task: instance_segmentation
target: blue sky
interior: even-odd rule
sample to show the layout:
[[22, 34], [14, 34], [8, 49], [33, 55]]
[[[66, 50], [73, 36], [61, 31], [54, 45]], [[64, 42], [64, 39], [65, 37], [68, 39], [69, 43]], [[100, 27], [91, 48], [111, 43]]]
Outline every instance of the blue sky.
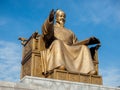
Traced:
[[83, 40], [92, 36], [94, 36], [100, 39], [102, 45], [99, 50], [99, 69], [100, 73], [103, 77], [103, 84], [106, 86], [119, 86], [120, 84], [120, 50], [119, 46], [120, 42], [119, 37], [120, 39], [120, 0], [58, 0], [60, 1], [54, 0], [4, 0], [0, 0], [0, 80], [16, 82], [20, 80], [20, 67], [22, 51], [22, 47], [19, 41], [18, 42], [18, 37], [21, 36], [27, 38], [29, 38], [30, 35], [37, 30], [40, 34], [41, 32], [41, 27], [43, 23], [48, 16], [51, 9], [62, 9], [67, 14], [66, 21], [65, 27], [73, 31], [79, 40]]

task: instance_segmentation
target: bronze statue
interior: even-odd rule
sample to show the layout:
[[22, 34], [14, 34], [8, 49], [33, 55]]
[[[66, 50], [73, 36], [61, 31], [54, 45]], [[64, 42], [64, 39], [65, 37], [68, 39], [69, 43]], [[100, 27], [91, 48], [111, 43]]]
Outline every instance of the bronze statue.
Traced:
[[[42, 34], [37, 33], [39, 32], [34, 32], [28, 39], [21, 37], [19, 37], [19, 40], [21, 40], [21, 43], [23, 47], [22, 51], [21, 72], [21, 80], [25, 75], [31, 76], [56, 79], [72, 81], [79, 82], [95, 84], [97, 84], [101, 85], [102, 83], [102, 78], [99, 74], [98, 66], [99, 62], [98, 57], [98, 49], [100, 46], [100, 42], [97, 38], [93, 37], [91, 37], [87, 39], [82, 41], [78, 41], [76, 37], [72, 31], [65, 28], [64, 25], [66, 16], [64, 12], [62, 10], [58, 10], [56, 11], [52, 10], [48, 18], [45, 22], [42, 27]], [[97, 44], [93, 46], [88, 48], [89, 47], [87, 46], [93, 44]], [[54, 25], [54, 18], [56, 19], [56, 23]]]
[[[46, 49], [42, 51], [40, 51], [41, 55], [42, 62], [44, 66], [43, 70], [42, 70], [44, 74], [50, 73], [51, 72], [55, 69], [57, 68], [58, 69], [66, 70], [73, 73], [82, 73], [89, 74], [93, 75], [97, 73], [96, 72], [95, 68], [93, 64], [92, 57], [89, 48], [88, 49], [87, 45], [92, 44], [100, 43], [100, 42], [97, 38], [93, 37], [90, 38], [80, 42], [77, 39], [74, 33], [66, 28], [64, 26], [66, 15], [62, 10], [57, 10], [56, 13], [53, 9], [50, 13], [48, 18], [44, 23], [42, 27], [42, 33], [45, 43]], [[54, 25], [54, 20], [56, 14], [56, 22]]]

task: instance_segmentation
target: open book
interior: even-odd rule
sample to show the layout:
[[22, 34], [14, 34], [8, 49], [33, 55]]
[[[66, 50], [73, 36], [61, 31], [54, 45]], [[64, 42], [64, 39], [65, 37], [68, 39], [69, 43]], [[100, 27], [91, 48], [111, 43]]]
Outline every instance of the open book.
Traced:
[[100, 44], [99, 38], [98, 40], [96, 37], [91, 37], [85, 40], [83, 40], [74, 44], [75, 45], [91, 45], [96, 44]]

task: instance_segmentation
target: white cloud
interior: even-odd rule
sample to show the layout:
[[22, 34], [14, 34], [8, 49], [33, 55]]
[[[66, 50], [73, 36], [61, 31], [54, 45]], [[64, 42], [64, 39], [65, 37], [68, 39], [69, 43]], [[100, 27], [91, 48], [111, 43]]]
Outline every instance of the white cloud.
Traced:
[[118, 67], [114, 68], [109, 67], [109, 68], [104, 69], [100, 70], [102, 72], [103, 80], [103, 85], [108, 86], [112, 86], [117, 87], [115, 86], [120, 86], [120, 69]]
[[71, 1], [71, 3], [73, 11], [71, 10], [72, 11], [71, 14], [74, 13], [76, 13], [76, 15], [73, 15], [75, 20], [76, 20], [76, 23], [74, 24], [79, 24], [84, 22], [86, 23], [101, 24], [109, 26], [114, 27], [118, 26], [120, 23], [120, 2], [117, 2], [118, 0], [116, 2], [112, 0], [92, 0], [90, 1], [87, 0], [78, 2]]
[[21, 47], [18, 45], [14, 43], [5, 41], [0, 41], [0, 80], [14, 81], [18, 81], [20, 77], [20, 69], [21, 55]]

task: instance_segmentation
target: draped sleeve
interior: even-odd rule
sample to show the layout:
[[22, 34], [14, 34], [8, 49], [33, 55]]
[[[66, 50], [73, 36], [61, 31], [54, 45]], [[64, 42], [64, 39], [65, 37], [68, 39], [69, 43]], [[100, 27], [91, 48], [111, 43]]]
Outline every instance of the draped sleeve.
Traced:
[[73, 34], [73, 44], [76, 44], [78, 41], [74, 33]]
[[53, 22], [49, 22], [49, 19], [47, 19], [44, 23], [42, 27], [42, 33], [44, 36], [49, 34], [53, 34], [54, 30], [53, 31], [54, 27], [53, 29], [54, 23]]
[[49, 46], [52, 42], [54, 38], [54, 22], [53, 21], [51, 22], [50, 23], [49, 19], [47, 19], [42, 26], [42, 33], [44, 41], [45, 41], [46, 47], [50, 47]]

